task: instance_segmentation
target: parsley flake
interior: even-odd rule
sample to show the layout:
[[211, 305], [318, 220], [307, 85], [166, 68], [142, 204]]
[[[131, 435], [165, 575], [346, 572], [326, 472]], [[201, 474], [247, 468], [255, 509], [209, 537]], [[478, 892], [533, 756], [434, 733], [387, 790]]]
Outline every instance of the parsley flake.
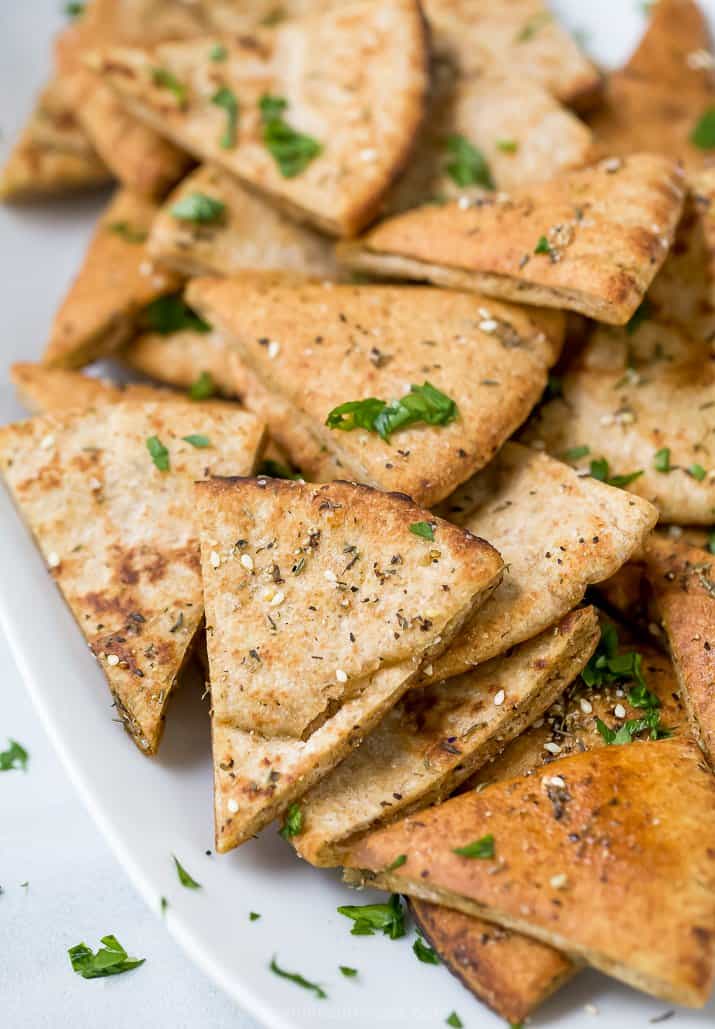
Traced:
[[608, 745], [620, 745], [632, 743], [634, 736], [647, 729], [652, 740], [666, 738], [670, 735], [670, 731], [660, 726], [660, 715], [658, 711], [653, 711], [641, 718], [628, 720], [616, 730], [609, 728], [600, 718], [596, 718], [596, 726], [598, 731]]
[[156, 435], [146, 438], [146, 445], [153, 462], [157, 469], [163, 472], [169, 471], [170, 463], [169, 452]]
[[454, 134], [448, 137], [446, 145], [451, 160], [446, 167], [446, 172], [457, 186], [462, 187], [473, 185], [478, 185], [490, 190], [495, 190], [495, 184], [487, 162], [481, 151], [462, 135]]
[[608, 461], [604, 457], [590, 461], [590, 475], [597, 480], [618, 488], [624, 488], [645, 473], [642, 469], [635, 472], [621, 475], [611, 475]]
[[633, 335], [644, 321], [650, 317], [652, 313], [652, 305], [646, 296], [642, 301], [635, 311], [626, 325], [626, 331], [629, 335]]
[[77, 2], [77, 0], [72, 0], [64, 5], [64, 12], [66, 16], [74, 20], [84, 14], [86, 4], [82, 2]]
[[160, 899], [160, 910], [162, 915], [164, 915], [169, 905], [167, 898], [163, 895]]
[[706, 470], [699, 463], [693, 463], [687, 470], [689, 475], [697, 481], [702, 482], [706, 477]]
[[261, 917], [260, 913], [259, 913], [252, 911], [249, 914], [249, 919], [252, 923], [253, 922], [260, 919]]
[[413, 951], [420, 962], [435, 965], [441, 964], [440, 959], [435, 950], [429, 946], [418, 936], [413, 943]]
[[711, 554], [715, 554], [715, 531], [711, 531], [708, 537], [707, 548]]
[[409, 393], [399, 400], [385, 401], [375, 398], [347, 402], [335, 408], [329, 413], [325, 424], [331, 428], [346, 431], [363, 428], [376, 433], [388, 443], [391, 434], [399, 429], [418, 422], [444, 426], [458, 418], [458, 409], [454, 401], [426, 381], [422, 386], [412, 385]]
[[303, 826], [303, 815], [299, 805], [293, 802], [289, 807], [282, 827], [279, 832], [284, 839], [289, 839], [298, 835], [302, 832]]
[[543, 11], [537, 13], [526, 22], [518, 33], [515, 38], [515, 42], [520, 43], [526, 42], [534, 38], [540, 29], [546, 26], [552, 19], [551, 12]]
[[495, 843], [493, 834], [488, 834], [462, 847], [452, 849], [454, 854], [472, 859], [490, 859], [495, 857]]
[[227, 58], [228, 52], [225, 46], [219, 43], [215, 43], [212, 47], [209, 53], [209, 59], [213, 62], [222, 62]]
[[407, 859], [407, 855], [402, 854], [397, 857], [385, 868], [384, 872], [389, 872], [393, 871], [402, 866], [406, 863]]
[[29, 755], [26, 749], [15, 740], [8, 738], [9, 747], [4, 751], [0, 752], [0, 771], [15, 770], [19, 770], [26, 771], [29, 759]]
[[374, 935], [378, 930], [393, 940], [402, 937], [406, 934], [404, 909], [399, 894], [392, 894], [388, 903], [384, 903], [338, 907], [337, 912], [353, 920], [354, 924], [351, 930], [351, 935]]
[[577, 461], [590, 454], [590, 447], [587, 445], [581, 445], [570, 448], [563, 452], [563, 459], [567, 461]]
[[172, 854], [180, 884], [186, 888], [194, 890], [201, 888], [201, 884], [196, 881], [192, 877], [181, 864], [175, 855]]
[[169, 71], [163, 68], [157, 67], [152, 70], [152, 80], [154, 85], [169, 90], [175, 97], [179, 105], [183, 107], [186, 104], [188, 96], [186, 87]]
[[343, 976], [347, 978], [352, 978], [358, 975], [358, 970], [354, 968], [347, 966], [340, 965], [339, 969]]
[[321, 986], [308, 980], [298, 973], [289, 972], [279, 967], [275, 955], [270, 962], [270, 970], [279, 976], [288, 980], [305, 989], [312, 991], [318, 999], [326, 999], [327, 995]]
[[145, 308], [140, 319], [141, 327], [147, 331], [156, 332], [162, 335], [169, 335], [179, 331], [186, 330], [202, 333], [207, 333], [211, 331], [211, 326], [189, 307], [179, 292], [159, 297]]
[[96, 954], [84, 943], [80, 943], [68, 949], [68, 953], [73, 970], [86, 979], [100, 978], [124, 973], [138, 967], [144, 963], [145, 959], [130, 958], [115, 936], [110, 934], [101, 938], [101, 942], [104, 946], [98, 949]]
[[534, 254], [542, 254], [549, 255], [553, 252], [546, 236], [542, 234], [539, 238], [534, 250]]
[[671, 467], [670, 460], [671, 452], [669, 448], [661, 448], [654, 454], [653, 464], [656, 471], [663, 473], [667, 473], [671, 471]]
[[148, 235], [147, 231], [132, 226], [131, 223], [125, 220], [121, 220], [108, 224], [107, 229], [129, 243], [138, 244], [145, 242]]
[[516, 140], [507, 139], [496, 140], [497, 149], [505, 153], [513, 154], [517, 152], [519, 144]]
[[590, 687], [598, 687], [626, 680], [635, 681], [643, 690], [647, 687], [642, 671], [642, 655], [634, 650], [618, 654], [619, 643], [618, 634], [613, 625], [607, 624], [602, 628], [600, 640], [595, 652], [589, 660], [581, 674], [584, 683]]
[[434, 530], [434, 523], [423, 521], [412, 523], [409, 527], [409, 531], [415, 535], [430, 541], [434, 541], [435, 537]]
[[457, 1013], [454, 1010], [447, 1018], [445, 1021], [452, 1029], [463, 1029], [463, 1023]]
[[715, 107], [709, 107], [700, 118], [693, 129], [690, 138], [691, 143], [703, 150], [709, 150], [715, 148]]
[[201, 434], [190, 434], [181, 438], [195, 448], [199, 449], [203, 449], [211, 447], [211, 442], [208, 436]]
[[256, 476], [266, 476], [274, 478], [292, 480], [300, 480], [303, 476], [298, 472], [294, 472], [286, 465], [273, 459], [268, 458], [263, 460], [259, 466]]
[[211, 98], [211, 103], [221, 108], [226, 112], [227, 120], [226, 129], [218, 143], [224, 149], [231, 149], [236, 145], [236, 141], [239, 111], [239, 104], [235, 94], [232, 90], [225, 86], [218, 89]]
[[216, 391], [215, 384], [209, 371], [202, 371], [189, 389], [189, 398], [195, 401], [201, 401], [209, 398], [214, 395]]
[[286, 178], [296, 177], [317, 157], [322, 153], [323, 148], [321, 144], [310, 136], [295, 130], [285, 120], [284, 113], [288, 106], [286, 99], [265, 94], [260, 98], [259, 105], [263, 127], [263, 142], [278, 166], [280, 173]]
[[171, 207], [170, 212], [175, 219], [205, 224], [214, 223], [221, 219], [225, 212], [225, 203], [200, 192], [195, 192], [186, 196]]

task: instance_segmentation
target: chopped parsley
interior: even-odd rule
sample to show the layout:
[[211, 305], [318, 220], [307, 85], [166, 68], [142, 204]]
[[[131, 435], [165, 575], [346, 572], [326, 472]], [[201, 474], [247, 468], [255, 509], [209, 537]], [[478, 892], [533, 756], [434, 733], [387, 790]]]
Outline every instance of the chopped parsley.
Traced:
[[283, 177], [292, 178], [298, 175], [317, 157], [322, 153], [323, 148], [321, 144], [310, 136], [295, 130], [286, 121], [283, 115], [289, 103], [283, 98], [265, 94], [260, 98], [259, 105], [263, 127], [263, 142], [274, 159]]
[[114, 233], [127, 242], [134, 244], [139, 244], [146, 241], [148, 234], [146, 230], [134, 227], [127, 220], [121, 220], [109, 224], [107, 227], [108, 231]]
[[274, 478], [292, 480], [298, 480], [302, 478], [301, 473], [292, 471], [287, 465], [273, 459], [264, 459], [259, 466], [257, 473], [258, 476], [266, 476]]
[[692, 131], [690, 138], [691, 143], [703, 150], [709, 150], [715, 148], [715, 106], [710, 106], [703, 114], [700, 118]]
[[150, 303], [143, 311], [140, 321], [141, 327], [146, 331], [156, 332], [162, 335], [169, 335], [182, 330], [188, 330], [203, 333], [211, 332], [211, 326], [187, 305], [180, 293], [175, 293], [163, 296]]
[[398, 400], [393, 400], [388, 403], [380, 399], [372, 398], [344, 403], [333, 409], [327, 416], [326, 425], [331, 428], [346, 431], [363, 428], [376, 433], [388, 443], [391, 434], [399, 429], [418, 422], [424, 422], [431, 425], [446, 425], [457, 418], [458, 410], [454, 401], [426, 381], [422, 386], [411, 385], [409, 394]]
[[711, 531], [708, 536], [707, 549], [711, 554], [715, 554], [715, 531]]
[[663, 473], [667, 473], [671, 471], [671, 467], [670, 460], [671, 452], [669, 448], [661, 448], [654, 454], [653, 464], [656, 471]]
[[277, 963], [275, 955], [274, 955], [269, 966], [271, 971], [277, 975], [288, 980], [305, 989], [312, 991], [318, 999], [326, 999], [327, 995], [321, 986], [308, 980], [298, 973], [289, 972], [279, 967]]
[[160, 899], [160, 910], [162, 915], [164, 915], [169, 906], [167, 898], [163, 895]]
[[570, 448], [563, 452], [563, 459], [567, 461], [577, 461], [590, 454], [590, 447], [587, 445], [581, 445]]
[[208, 436], [201, 434], [190, 434], [181, 438], [195, 448], [199, 449], [203, 449], [211, 447], [211, 441]]
[[192, 877], [181, 864], [174, 854], [173, 858], [180, 883], [186, 888], [194, 890], [201, 888], [201, 884], [196, 881]]
[[353, 920], [354, 924], [351, 930], [351, 935], [374, 935], [378, 930], [393, 940], [402, 937], [406, 934], [404, 909], [399, 894], [392, 894], [388, 903], [384, 903], [350, 906], [341, 906], [337, 908], [337, 912]]
[[609, 728], [600, 718], [596, 718], [596, 726], [600, 734], [608, 745], [621, 745], [633, 742], [633, 737], [644, 730], [648, 730], [651, 739], [656, 740], [669, 737], [670, 731], [660, 726], [660, 713], [656, 709], [641, 718], [628, 720], [616, 730]]
[[521, 43], [529, 41], [537, 34], [539, 30], [549, 23], [552, 19], [551, 13], [547, 11], [543, 11], [537, 13], [526, 22], [518, 33], [515, 38], [515, 43]]
[[630, 335], [634, 334], [643, 322], [651, 316], [652, 312], [652, 305], [646, 296], [636, 309], [626, 325], [626, 332]]
[[282, 828], [280, 830], [280, 835], [285, 839], [289, 839], [300, 834], [303, 828], [303, 815], [299, 805], [294, 803], [289, 806]]
[[146, 446], [154, 464], [158, 470], [165, 472], [169, 470], [170, 466], [170, 461], [169, 452], [156, 435], [146, 438]]
[[440, 959], [435, 950], [429, 946], [418, 936], [413, 943], [413, 951], [420, 962], [435, 965], [440, 965]]
[[563, 381], [561, 377], [555, 375], [549, 374], [547, 378], [547, 383], [542, 396], [541, 401], [543, 404], [549, 400], [562, 396], [563, 390]]
[[409, 531], [415, 535], [433, 542], [435, 538], [434, 531], [434, 523], [423, 521], [412, 523], [409, 527]]
[[446, 146], [451, 160], [446, 166], [446, 172], [457, 186], [462, 187], [473, 185], [478, 185], [492, 191], [496, 188], [487, 162], [481, 151], [462, 135], [454, 134], [448, 137]]
[[0, 771], [15, 770], [19, 770], [26, 771], [29, 759], [29, 755], [26, 749], [15, 740], [8, 739], [8, 748], [4, 751], [0, 752]]
[[495, 857], [495, 843], [493, 834], [488, 834], [462, 847], [454, 848], [452, 853], [471, 859], [490, 859]]
[[227, 59], [228, 52], [225, 46], [219, 43], [215, 43], [212, 47], [209, 53], [209, 59], [213, 62], [221, 62]]
[[546, 236], [542, 235], [537, 242], [534, 251], [535, 254], [540, 254], [549, 255], [553, 252]]
[[237, 131], [239, 112], [239, 104], [235, 93], [227, 87], [223, 86], [217, 90], [211, 98], [211, 103], [221, 108], [226, 112], [227, 122], [224, 133], [219, 141], [219, 145], [224, 149], [232, 149], [236, 144]]
[[249, 919], [252, 923], [253, 922], [260, 919], [261, 917], [260, 913], [259, 913], [252, 911], [249, 914]]
[[699, 463], [693, 463], [687, 470], [689, 475], [697, 481], [702, 482], [706, 477], [706, 470]]
[[454, 1010], [447, 1018], [445, 1021], [452, 1029], [463, 1029], [463, 1023], [457, 1013]]
[[195, 401], [201, 401], [209, 398], [214, 395], [216, 391], [215, 384], [209, 371], [202, 371], [189, 389], [189, 398]]
[[340, 965], [339, 969], [342, 975], [347, 978], [352, 978], [358, 975], [358, 970], [354, 968], [347, 966]]
[[634, 680], [641, 689], [648, 690], [642, 671], [642, 655], [634, 650], [618, 654], [619, 641], [617, 631], [613, 625], [607, 624], [602, 627], [600, 640], [595, 652], [589, 660], [580, 676], [588, 687], [597, 687], [626, 680]]
[[645, 473], [642, 469], [632, 473], [617, 475], [611, 475], [608, 461], [604, 457], [590, 461], [590, 475], [597, 480], [618, 488], [624, 488]]
[[157, 67], [152, 70], [152, 80], [154, 85], [169, 90], [175, 97], [180, 106], [185, 106], [188, 96], [186, 87], [169, 71], [163, 68]]
[[513, 154], [517, 152], [519, 144], [516, 140], [507, 139], [496, 140], [497, 149], [505, 153]]
[[406, 863], [407, 859], [407, 855], [402, 854], [397, 857], [385, 868], [384, 872], [389, 872], [393, 871], [402, 866]]
[[130, 958], [115, 936], [110, 934], [101, 938], [102, 947], [97, 950], [96, 954], [84, 943], [80, 943], [68, 949], [68, 953], [73, 970], [86, 979], [98, 978], [121, 974], [138, 967], [144, 963], [145, 959]]
[[64, 5], [64, 12], [66, 16], [72, 19], [80, 17], [85, 12], [85, 3], [81, 2], [77, 2], [77, 0], [71, 0]]
[[203, 193], [195, 192], [186, 196], [171, 207], [170, 212], [175, 219], [205, 224], [215, 223], [220, 220], [225, 212], [225, 204]]

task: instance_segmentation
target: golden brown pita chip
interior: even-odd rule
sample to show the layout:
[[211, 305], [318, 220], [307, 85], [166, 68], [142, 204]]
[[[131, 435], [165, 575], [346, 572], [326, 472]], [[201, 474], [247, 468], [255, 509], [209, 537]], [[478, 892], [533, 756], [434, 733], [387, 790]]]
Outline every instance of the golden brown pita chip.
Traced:
[[341, 243], [337, 255], [348, 267], [389, 277], [419, 279], [527, 303], [574, 310], [600, 321], [624, 325], [632, 316], [667, 255], [682, 209], [685, 187], [681, 170], [667, 158], [641, 153], [628, 158], [608, 160], [587, 169], [570, 171], [536, 187], [517, 188], [510, 195], [498, 194], [472, 202], [427, 205], [385, 220], [357, 241]]
[[423, 670], [417, 685], [449, 679], [546, 630], [582, 601], [588, 586], [608, 578], [640, 547], [657, 520], [657, 510], [639, 498], [578, 475], [565, 464], [514, 443], [507, 443], [488, 466], [439, 507], [439, 513], [492, 542], [502, 555], [508, 567], [501, 584], [489, 602], [469, 622], [443, 656]]
[[[150, 255], [162, 265], [188, 276], [205, 274], [236, 275], [247, 269], [283, 270], [323, 278], [335, 278], [336, 267], [332, 242], [309, 227], [300, 225], [277, 210], [259, 195], [249, 191], [230, 175], [216, 167], [203, 166], [185, 179], [170, 196], [154, 221], [148, 245]], [[194, 222], [176, 217], [173, 210], [194, 194], [202, 194], [223, 205], [222, 217], [208, 224]]]
[[105, 403], [115, 403], [121, 400], [153, 401], [176, 398], [171, 392], [143, 384], [118, 385], [107, 380], [95, 378], [62, 368], [49, 368], [41, 364], [27, 363], [15, 363], [10, 370], [10, 378], [23, 405], [32, 413], [54, 412], [93, 407]]
[[6, 201], [21, 201], [104, 185], [110, 180], [110, 173], [98, 156], [78, 123], [75, 112], [67, 100], [66, 83], [59, 77], [52, 78], [38, 98], [34, 110], [0, 173], [0, 199]]
[[[240, 357], [266, 388], [299, 412], [317, 443], [343, 464], [349, 477], [388, 489], [402, 491], [429, 507], [488, 462], [529, 411], [546, 383], [548, 366], [556, 359], [563, 332], [563, 316], [477, 299], [471, 294], [425, 288], [298, 282], [247, 272], [237, 280], [193, 279], [187, 294], [190, 303], [235, 345]], [[401, 399], [413, 386], [423, 390], [425, 381], [452, 400], [460, 411], [456, 420], [427, 425], [420, 423], [395, 431], [388, 442], [367, 428], [346, 431], [325, 425], [330, 413], [341, 404], [373, 398], [387, 402]], [[277, 437], [285, 449], [291, 450], [289, 440]]]
[[186, 329], [166, 334], [150, 332], [139, 335], [121, 351], [121, 361], [134, 370], [166, 384], [182, 389], [189, 389], [203, 375], [208, 375], [216, 393], [226, 397], [234, 398], [241, 393], [235, 384], [230, 365], [228, 349], [222, 336], [216, 331], [202, 332]]
[[227, 35], [220, 40], [228, 54], [222, 62], [210, 60], [215, 37], [167, 43], [148, 49], [113, 48], [88, 56], [88, 61], [132, 113], [200, 159], [217, 163], [249, 185], [268, 194], [281, 206], [334, 235], [353, 235], [376, 215], [386, 190], [404, 165], [424, 113], [428, 56], [423, 18], [417, 0], [393, 0], [388, 6], [376, 0], [355, 0], [325, 9], [307, 19], [281, 21], [275, 28], [261, 28], [248, 35]]
[[436, 547], [410, 529], [431, 516], [405, 497], [347, 483], [334, 483], [320, 487], [262, 477], [255, 480], [212, 480], [197, 487], [212, 698], [217, 849], [227, 851], [271, 821], [343, 759], [400, 699], [425, 657], [446, 646], [463, 621], [498, 583], [503, 565], [497, 553], [483, 541], [443, 521], [436, 524]]
[[540, 0], [492, 0], [487, 4], [477, 0], [426, 0], [423, 6], [432, 29], [435, 48], [453, 59], [463, 73], [469, 76], [510, 69], [518, 70], [519, 77], [533, 80], [565, 103], [581, 109], [591, 106], [599, 94], [601, 75]]
[[139, 748], [152, 755], [159, 744], [169, 696], [203, 618], [198, 539], [194, 524], [193, 481], [214, 474], [251, 472], [262, 446], [262, 427], [253, 416], [226, 406], [193, 404], [185, 399], [155, 403], [119, 402], [82, 412], [62, 411], [0, 429], [0, 456], [4, 478], [55, 579], [107, 678], [118, 713]]
[[694, 734], [710, 763], [715, 767], [715, 650], [715, 585], [712, 574], [715, 557], [706, 551], [667, 539], [653, 536], [646, 549], [646, 572], [678, 675], [680, 690]]
[[543, 713], [585, 665], [599, 640], [598, 621], [593, 607], [572, 613], [553, 629], [473, 672], [452, 679], [448, 685], [410, 691], [358, 748], [301, 800], [302, 830], [292, 841], [300, 855], [315, 865], [340, 865], [342, 853], [358, 835], [445, 799], [473, 772], [488, 761]]
[[[364, 870], [350, 875], [350, 881], [366, 882], [448, 905], [522, 931], [641, 990], [670, 1001], [698, 1007], [707, 1002], [715, 974], [715, 783], [697, 747], [682, 738], [622, 746], [609, 746], [554, 762], [546, 773], [496, 783], [479, 792], [472, 791], [371, 834], [355, 844], [348, 858], [349, 867]], [[489, 855], [480, 861], [455, 851], [478, 845]], [[407, 860], [395, 870], [384, 871], [402, 853]]]
[[55, 316], [43, 359], [44, 363], [58, 367], [80, 367], [118, 348], [131, 336], [139, 314], [150, 302], [177, 289], [181, 281], [172, 273], [156, 269], [147, 254], [145, 240], [156, 209], [152, 202], [120, 189], [99, 221], [80, 270]]

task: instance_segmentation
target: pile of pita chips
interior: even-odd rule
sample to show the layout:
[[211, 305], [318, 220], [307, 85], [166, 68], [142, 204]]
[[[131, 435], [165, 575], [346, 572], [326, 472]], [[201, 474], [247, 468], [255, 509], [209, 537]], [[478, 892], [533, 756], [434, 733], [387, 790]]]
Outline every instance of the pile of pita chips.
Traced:
[[434, 543], [413, 530], [430, 515], [407, 498], [345, 483], [320, 486], [260, 478], [256, 480], [213, 480], [197, 487], [211, 684], [217, 847], [221, 852], [235, 847], [281, 813], [349, 753], [403, 695], [425, 659], [444, 648], [463, 622], [497, 585], [502, 573], [501, 559], [487, 543], [446, 522], [437, 523]]
[[263, 427], [252, 415], [224, 407], [199, 405], [183, 400], [143, 403], [131, 400], [39, 417], [0, 429], [0, 451], [4, 478], [54, 577], [106, 676], [118, 712], [139, 748], [152, 755], [158, 747], [170, 693], [203, 619], [203, 608], [197, 531], [193, 522], [193, 481], [217, 474], [249, 474], [254, 468], [263, 444]]
[[230, 353], [222, 336], [208, 327], [208, 331], [198, 331], [189, 327], [169, 332], [143, 332], [121, 351], [119, 355], [122, 362], [135, 371], [158, 381], [177, 388], [217, 394], [231, 398], [240, 396], [241, 391], [234, 378]]

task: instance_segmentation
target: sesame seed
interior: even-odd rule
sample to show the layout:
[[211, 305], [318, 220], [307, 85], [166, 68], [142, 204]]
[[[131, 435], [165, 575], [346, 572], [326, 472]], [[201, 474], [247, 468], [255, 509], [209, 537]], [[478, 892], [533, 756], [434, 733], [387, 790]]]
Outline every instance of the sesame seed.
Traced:
[[326, 569], [324, 573], [324, 578], [328, 581], [334, 583], [338, 580], [337, 579], [335, 574], [331, 569]]
[[618, 718], [624, 718], [626, 714], [626, 711], [623, 705], [617, 704], [614, 709], [614, 715]]
[[51, 434], [47, 434], [40, 442], [40, 447], [43, 449], [49, 449], [54, 446], [55, 442], [55, 437]]
[[150, 261], [146, 260], [140, 263], [139, 269], [139, 273], [143, 276], [151, 276], [154, 272], [154, 264]]
[[460, 210], [466, 210], [471, 206], [471, 202], [469, 196], [460, 196], [457, 203]]
[[589, 714], [593, 712], [593, 707], [590, 701], [585, 698], [580, 698], [580, 705], [581, 711], [585, 714]]
[[283, 591], [277, 590], [274, 595], [270, 601], [270, 604], [272, 607], [276, 607], [283, 603], [285, 599], [285, 595]]
[[102, 486], [101, 481], [94, 477], [89, 480], [89, 486], [90, 490], [94, 492], [101, 490]]
[[240, 558], [240, 562], [243, 567], [248, 570], [253, 570], [254, 566], [253, 559], [247, 554], [242, 554]]
[[551, 741], [547, 741], [544, 745], [544, 749], [550, 753], [554, 755], [558, 754], [561, 750], [561, 746], [556, 743]]
[[335, 677], [337, 682], [342, 683], [346, 683], [348, 679], [347, 673], [341, 669], [337, 669], [335, 673]]
[[239, 808], [238, 802], [234, 798], [230, 798], [227, 803], [227, 808], [230, 813], [234, 814], [238, 812]]
[[493, 702], [495, 706], [499, 706], [503, 705], [505, 698], [505, 691], [501, 688], [494, 697]]
[[563, 889], [568, 883], [568, 876], [564, 873], [560, 873], [555, 875], [550, 878], [550, 885], [555, 889]]
[[424, 674], [430, 677], [433, 673], [433, 666], [434, 665], [430, 664], [424, 667]]
[[599, 1012], [599, 1010], [595, 1004], [588, 1004], [584, 1005], [584, 1010], [587, 1014], [596, 1016]]
[[365, 148], [359, 152], [360, 159], [367, 162], [376, 160], [377, 155], [377, 150], [373, 148]]
[[556, 775], [557, 776], [544, 776], [542, 779], [542, 783], [547, 786], [552, 786], [561, 789], [565, 788], [566, 784], [564, 779], [560, 776]]
[[109, 654], [107, 657], [107, 664], [111, 666], [115, 666], [119, 664], [120, 659], [118, 655], [114, 654]]
[[484, 332], [489, 333], [494, 333], [498, 327], [498, 323], [493, 319], [485, 319], [479, 323], [479, 329]]
[[54, 568], [58, 567], [61, 562], [59, 555], [55, 552], [52, 552], [48, 555], [47, 562], [50, 568]]
[[217, 551], [213, 550], [210, 555], [210, 562], [213, 568], [217, 568], [220, 566], [221, 560], [219, 555]]
[[268, 345], [267, 351], [269, 359], [274, 359], [279, 353], [281, 348], [279, 342], [271, 340]]

